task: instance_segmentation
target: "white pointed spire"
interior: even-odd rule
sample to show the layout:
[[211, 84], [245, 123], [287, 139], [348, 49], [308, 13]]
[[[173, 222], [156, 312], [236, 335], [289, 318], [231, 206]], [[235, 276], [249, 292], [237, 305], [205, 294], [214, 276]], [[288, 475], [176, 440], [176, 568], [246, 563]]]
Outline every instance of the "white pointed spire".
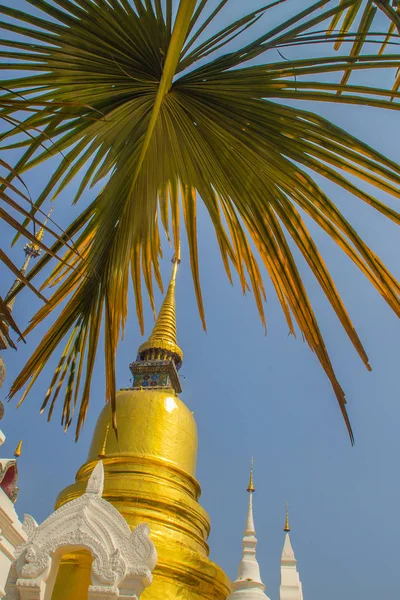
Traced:
[[270, 600], [264, 592], [265, 586], [261, 579], [259, 565], [256, 558], [256, 548], [257, 542], [253, 514], [252, 496], [255, 490], [253, 483], [253, 460], [251, 466], [249, 486], [247, 490], [249, 494], [249, 500], [244, 535], [242, 543], [242, 559], [239, 565], [237, 578], [232, 585], [232, 591], [227, 600]]
[[290, 536], [290, 531], [288, 513], [288, 508], [286, 511], [286, 521], [284, 531], [286, 532], [284, 545], [281, 560], [281, 572], [280, 595], [280, 600], [303, 600], [302, 586], [299, 574], [297, 568], [297, 563], [291, 543]]

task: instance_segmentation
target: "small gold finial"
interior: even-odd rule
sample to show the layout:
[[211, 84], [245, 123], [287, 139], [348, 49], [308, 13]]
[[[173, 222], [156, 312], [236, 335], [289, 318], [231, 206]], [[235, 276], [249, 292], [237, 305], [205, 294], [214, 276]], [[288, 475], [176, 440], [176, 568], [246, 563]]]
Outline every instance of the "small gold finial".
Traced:
[[18, 444], [14, 452], [14, 457], [17, 458], [21, 456], [22, 449], [22, 445], [23, 443], [22, 439], [21, 439]]
[[172, 259], [173, 269], [169, 286], [155, 324], [149, 339], [140, 346], [139, 351], [139, 355], [153, 351], [165, 351], [171, 353], [176, 357], [175, 361], [178, 369], [181, 364], [183, 357], [183, 353], [177, 343], [176, 324], [175, 288], [177, 268], [180, 261], [180, 254], [179, 249]]
[[[40, 254], [40, 248], [38, 244], [32, 241], [31, 241], [26, 244], [24, 248], [25, 256], [25, 260], [20, 270], [21, 275], [25, 275], [28, 269], [31, 258], [37, 258]], [[16, 297], [16, 294], [10, 301], [9, 298], [14, 292], [18, 286], [22, 283], [18, 277], [14, 282], [7, 294], [5, 298], [5, 301], [10, 312], [13, 308]], [[35, 235], [36, 240], [41, 241], [43, 237], [44, 233], [44, 227], [41, 227], [39, 231]], [[50, 217], [53, 208], [52, 206], [45, 220], [44, 225], [46, 225]]]
[[286, 517], [284, 531], [286, 532], [290, 532], [289, 517], [288, 503], [286, 503]]
[[247, 490], [247, 492], [251, 493], [255, 491], [255, 489], [253, 479], [253, 469], [254, 461], [252, 457], [251, 461], [250, 470], [249, 484]]
[[106, 448], [109, 430], [110, 425], [108, 422], [107, 426], [103, 443], [103, 445], [99, 454], [98, 455], [99, 458], [101, 459], [105, 458], [106, 454]]
[[[32, 256], [35, 258], [40, 255], [40, 246], [34, 242], [30, 241], [25, 246], [24, 250], [27, 256]], [[36, 240], [41, 241], [44, 235], [45, 228], [53, 210], [54, 206], [52, 206], [44, 222], [44, 224], [35, 235]]]

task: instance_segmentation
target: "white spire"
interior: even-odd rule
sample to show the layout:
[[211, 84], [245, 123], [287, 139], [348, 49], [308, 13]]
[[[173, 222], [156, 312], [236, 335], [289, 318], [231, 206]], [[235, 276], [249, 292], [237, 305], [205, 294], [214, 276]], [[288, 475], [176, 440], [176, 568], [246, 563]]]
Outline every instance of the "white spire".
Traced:
[[252, 467], [251, 467], [249, 488], [248, 486], [249, 500], [245, 529], [242, 544], [242, 559], [239, 565], [237, 579], [232, 585], [232, 591], [227, 600], [270, 600], [264, 592], [265, 586], [261, 579], [259, 565], [256, 558], [256, 548], [257, 542], [253, 514], [252, 497], [254, 492]]
[[281, 562], [280, 600], [303, 600], [302, 586], [297, 568], [297, 563], [291, 543], [289, 531], [290, 531], [288, 516], [288, 511], [286, 517], [285, 531], [286, 533]]

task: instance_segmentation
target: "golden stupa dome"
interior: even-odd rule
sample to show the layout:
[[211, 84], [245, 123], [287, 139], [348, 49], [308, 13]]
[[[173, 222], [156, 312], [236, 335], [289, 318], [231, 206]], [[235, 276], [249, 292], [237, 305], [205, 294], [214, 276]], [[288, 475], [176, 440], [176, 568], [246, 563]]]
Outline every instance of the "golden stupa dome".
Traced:
[[116, 404], [118, 439], [110, 426], [111, 420], [111, 411], [108, 405], [104, 407], [97, 421], [88, 456], [88, 462], [97, 461], [100, 454], [110, 460], [119, 456], [141, 459], [145, 456], [149, 460], [157, 460], [167, 465], [184, 471], [194, 477], [195, 473], [197, 449], [197, 427], [192, 413], [172, 390], [157, 390], [147, 391], [131, 389], [118, 391]]

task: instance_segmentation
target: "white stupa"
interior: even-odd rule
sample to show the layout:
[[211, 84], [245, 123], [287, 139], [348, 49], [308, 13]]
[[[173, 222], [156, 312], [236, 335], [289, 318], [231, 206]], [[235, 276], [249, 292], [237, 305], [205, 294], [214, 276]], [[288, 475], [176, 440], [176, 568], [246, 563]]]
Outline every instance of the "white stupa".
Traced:
[[253, 514], [252, 498], [255, 490], [253, 482], [253, 461], [251, 467], [249, 485], [247, 489], [249, 496], [248, 510], [242, 545], [242, 558], [239, 565], [237, 578], [232, 585], [232, 591], [227, 600], [270, 600], [265, 593], [265, 586], [261, 578], [259, 565], [256, 556], [256, 548], [257, 542]]
[[303, 600], [302, 586], [297, 567], [297, 563], [291, 543], [290, 536], [290, 529], [288, 513], [288, 508], [286, 511], [286, 521], [284, 530], [286, 533], [284, 545], [281, 560], [281, 572], [280, 595], [280, 600]]

